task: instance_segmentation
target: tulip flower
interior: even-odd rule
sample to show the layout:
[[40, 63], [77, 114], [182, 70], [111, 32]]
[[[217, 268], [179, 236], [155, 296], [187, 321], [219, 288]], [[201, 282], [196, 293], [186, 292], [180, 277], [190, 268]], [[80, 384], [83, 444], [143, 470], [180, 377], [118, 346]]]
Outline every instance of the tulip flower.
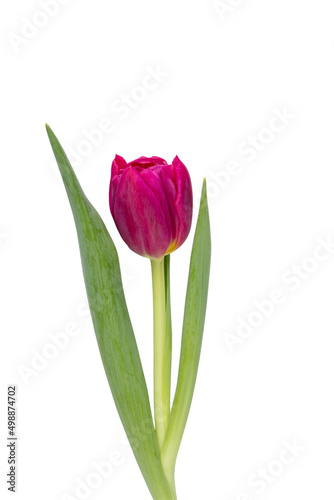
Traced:
[[125, 161], [123, 157], [116, 155], [112, 167], [109, 196], [110, 209], [116, 225], [121, 236], [126, 243], [134, 252], [150, 258], [159, 259], [179, 248], [186, 239], [190, 230], [192, 218], [192, 190], [190, 177], [187, 169], [177, 156], [169, 166], [164, 159], [155, 156], [150, 158], [141, 157], [129, 163]]
[[190, 177], [185, 165], [176, 156], [171, 165], [159, 157], [142, 157], [128, 163], [119, 155], [113, 160], [109, 196], [111, 213], [122, 238], [133, 251], [150, 259], [152, 269], [154, 336], [154, 420], [143, 368], [123, 290], [117, 250], [100, 216], [85, 195], [62, 147], [48, 125], [47, 131], [69, 199], [76, 226], [87, 294], [100, 354], [115, 404], [136, 459], [153, 499], [158, 500], [177, 500], [174, 476], [176, 460], [191, 405], [199, 363], [206, 309], [209, 280], [211, 248], [210, 227], [206, 193], [206, 184], [204, 179], [200, 206], [191, 254], [182, 329], [182, 335], [177, 382], [172, 404], [170, 394], [172, 342], [170, 297], [170, 254], [182, 245], [189, 233], [192, 219], [192, 191]]
[[110, 210], [120, 234], [129, 247], [135, 252], [151, 259], [153, 290], [154, 342], [154, 398], [155, 418], [157, 434], [160, 445], [163, 443], [167, 429], [170, 410], [171, 348], [172, 338], [169, 300], [169, 259], [163, 258], [181, 246], [189, 234], [192, 218], [192, 190], [189, 172], [176, 155], [171, 165], [157, 155], [149, 158], [143, 156], [127, 164], [123, 157], [116, 155], [112, 165], [109, 195]]

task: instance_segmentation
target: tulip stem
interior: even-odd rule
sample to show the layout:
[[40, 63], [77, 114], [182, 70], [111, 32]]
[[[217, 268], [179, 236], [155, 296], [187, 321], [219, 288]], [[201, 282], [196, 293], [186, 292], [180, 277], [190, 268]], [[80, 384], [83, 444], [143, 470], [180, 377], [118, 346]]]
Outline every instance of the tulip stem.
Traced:
[[168, 425], [170, 413], [170, 394], [171, 372], [171, 348], [172, 342], [169, 285], [169, 254], [161, 259], [151, 259], [153, 294], [154, 343], [154, 404], [155, 426], [159, 445], [161, 450], [164, 441]]

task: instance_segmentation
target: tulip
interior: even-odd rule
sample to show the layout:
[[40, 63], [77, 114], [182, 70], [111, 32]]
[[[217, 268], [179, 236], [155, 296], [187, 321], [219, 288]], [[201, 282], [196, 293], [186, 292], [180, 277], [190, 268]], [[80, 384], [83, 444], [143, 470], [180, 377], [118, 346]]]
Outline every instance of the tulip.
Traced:
[[123, 157], [116, 155], [112, 165], [109, 197], [111, 213], [121, 237], [132, 250], [140, 255], [154, 259], [160, 259], [180, 247], [186, 239], [190, 231], [192, 216], [192, 190], [190, 177], [187, 169], [177, 156], [169, 166], [164, 159], [154, 156], [150, 158], [141, 157], [127, 164]]
[[[100, 216], [86, 197], [63, 149], [48, 125], [47, 131], [67, 193], [75, 220], [88, 299], [101, 357], [118, 412], [139, 466], [154, 500], [176, 500], [175, 471], [176, 460], [191, 405], [197, 374], [202, 341], [208, 291], [211, 249], [210, 229], [205, 180], [203, 184], [201, 200], [191, 255], [183, 321], [178, 374], [174, 397], [171, 405], [171, 378], [172, 332], [170, 289], [170, 253], [182, 245], [189, 233], [192, 216], [192, 191], [189, 173], [177, 156], [169, 166], [164, 159], [142, 157], [127, 164], [123, 157], [117, 156], [113, 162], [110, 186], [110, 206], [113, 217], [121, 235], [130, 248], [139, 254], [150, 258], [153, 290], [154, 378], [154, 422], [144, 373], [123, 290], [118, 255], [114, 244]], [[146, 302], [148, 297], [140, 296], [140, 303]]]

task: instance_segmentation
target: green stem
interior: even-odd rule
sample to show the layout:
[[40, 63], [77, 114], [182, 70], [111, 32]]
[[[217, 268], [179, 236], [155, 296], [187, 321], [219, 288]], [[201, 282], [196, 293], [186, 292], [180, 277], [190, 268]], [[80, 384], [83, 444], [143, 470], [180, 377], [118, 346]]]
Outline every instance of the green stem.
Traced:
[[[171, 374], [172, 338], [171, 318], [170, 295], [170, 256], [166, 255], [165, 257], [159, 260], [151, 260], [152, 272], [153, 296], [154, 326], [154, 404], [155, 424], [160, 451], [162, 450], [166, 435], [170, 418], [170, 396]], [[168, 483], [171, 490], [173, 500], [177, 500], [175, 485], [174, 473], [175, 463], [165, 462], [166, 469], [162, 461], [162, 466]]]
[[155, 424], [159, 446], [161, 450], [162, 448], [168, 426], [170, 411], [170, 392], [171, 370], [171, 337], [170, 318], [169, 295], [169, 255], [161, 259], [151, 259], [152, 274], [153, 294], [154, 328], [154, 406]]
[[171, 490], [173, 496], [173, 500], [177, 500], [176, 490], [175, 483], [175, 462], [174, 465], [172, 467], [168, 467], [168, 464], [166, 468], [164, 468], [164, 466], [163, 461], [162, 463], [163, 469], [168, 483]]

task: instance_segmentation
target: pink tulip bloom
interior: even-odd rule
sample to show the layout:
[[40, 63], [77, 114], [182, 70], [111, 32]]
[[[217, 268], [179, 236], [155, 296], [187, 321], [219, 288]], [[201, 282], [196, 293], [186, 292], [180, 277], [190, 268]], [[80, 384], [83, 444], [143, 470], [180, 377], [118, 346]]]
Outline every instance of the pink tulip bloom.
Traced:
[[111, 213], [121, 236], [131, 250], [145, 257], [159, 259], [179, 248], [186, 239], [189, 233], [191, 225], [193, 200], [191, 182], [188, 170], [176, 155], [171, 165], [161, 158], [154, 156], [150, 158], [141, 157], [127, 164], [123, 157], [116, 155], [112, 165], [109, 198]]

